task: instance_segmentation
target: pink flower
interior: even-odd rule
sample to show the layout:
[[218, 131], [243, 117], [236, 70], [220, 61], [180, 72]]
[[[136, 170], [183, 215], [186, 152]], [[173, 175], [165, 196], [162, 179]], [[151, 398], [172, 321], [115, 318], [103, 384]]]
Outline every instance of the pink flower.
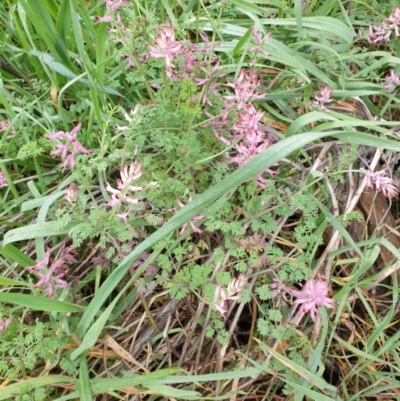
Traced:
[[184, 47], [183, 42], [175, 40], [175, 29], [169, 26], [164, 26], [159, 29], [158, 35], [155, 40], [154, 46], [149, 46], [150, 51], [149, 56], [151, 58], [164, 58], [166, 63], [166, 68], [171, 70], [172, 64], [172, 59], [183, 54], [184, 52]]
[[113, 0], [107, 0], [106, 3], [106, 8], [108, 9], [115, 10], [126, 4], [123, 0], [120, 0], [115, 3], [114, 2]]
[[125, 224], [127, 225], [128, 223], [128, 213], [118, 213], [117, 212], [116, 217], [123, 219]]
[[128, 203], [138, 203], [140, 199], [134, 199], [129, 196], [129, 191], [136, 191], [145, 189], [143, 186], [131, 186], [132, 182], [138, 179], [143, 173], [143, 169], [142, 165], [138, 162], [132, 162], [128, 171], [128, 166], [124, 166], [120, 171], [120, 177], [122, 178], [117, 180], [117, 189], [112, 188], [108, 182], [106, 185], [106, 190], [111, 193], [112, 200], [106, 203], [107, 205], [112, 206], [120, 206], [122, 201]]
[[397, 76], [394, 69], [390, 69], [390, 75], [386, 76], [384, 80], [388, 83], [382, 88], [388, 91], [390, 91], [396, 86], [400, 85], [400, 76]]
[[128, 63], [125, 64], [125, 68], [129, 69], [130, 68], [134, 67], [135, 65], [132, 57], [130, 56], [128, 56]]
[[214, 132], [215, 137], [223, 142], [228, 146], [232, 145], [230, 141], [219, 133], [227, 131], [229, 123], [229, 110], [224, 109], [220, 116], [215, 116], [210, 113], [207, 110], [203, 110], [203, 112], [210, 120], [203, 125], [203, 127], [212, 126], [213, 134]]
[[[92, 151], [85, 149], [83, 145], [79, 143], [76, 136], [78, 131], [81, 129], [82, 125], [80, 122], [72, 131], [68, 132], [60, 131], [54, 134], [44, 136], [50, 140], [62, 140], [66, 142], [63, 144], [58, 143], [55, 145], [57, 149], [51, 152], [51, 155], [54, 156], [60, 155], [63, 162], [61, 166], [63, 173], [69, 163], [71, 170], [73, 170], [75, 166], [75, 162], [76, 154], [80, 152], [86, 154], [90, 154]], [[67, 156], [68, 151], [71, 153]]]
[[318, 308], [324, 306], [330, 308], [334, 308], [335, 301], [328, 296], [329, 292], [327, 281], [325, 278], [319, 278], [316, 282], [311, 278], [309, 278], [301, 290], [296, 290], [290, 289], [290, 294], [297, 298], [294, 302], [294, 304], [300, 305], [299, 312], [301, 316], [306, 312], [310, 312], [311, 319], [315, 322], [316, 316], [319, 312]]
[[257, 45], [248, 49], [249, 52], [258, 52], [263, 54], [268, 57], [270, 56], [270, 54], [264, 50], [263, 50], [261, 46], [264, 44], [267, 39], [271, 37], [271, 33], [269, 33], [266, 35], [265, 35], [263, 39], [261, 39], [260, 34], [256, 31], [255, 27], [252, 27], [252, 34], [256, 41], [256, 43]]
[[[221, 96], [226, 102], [221, 114], [218, 116], [214, 116], [206, 110], [202, 111], [210, 120], [203, 125], [204, 127], [211, 125], [215, 137], [223, 142], [228, 146], [232, 146], [232, 142], [234, 142], [235, 152], [227, 155], [227, 161], [231, 163], [236, 163], [240, 166], [246, 163], [254, 157], [268, 148], [276, 138], [269, 132], [267, 127], [261, 121], [264, 115], [262, 110], [257, 111], [251, 102], [257, 99], [262, 99], [267, 96], [256, 91], [257, 87], [261, 85], [261, 81], [255, 70], [247, 71], [243, 69], [238, 78], [234, 83], [228, 83], [225, 85], [233, 88], [234, 94]], [[257, 185], [263, 188], [266, 187], [265, 180], [261, 174], [257, 174]], [[270, 169], [264, 171], [272, 175], [278, 174]], [[211, 87], [214, 95], [217, 99], [216, 87]], [[231, 138], [225, 138], [227, 132], [231, 132]], [[205, 99], [207, 104], [212, 104], [209, 100]], [[257, 40], [261, 40], [257, 35]]]
[[397, 196], [398, 192], [398, 188], [394, 184], [394, 182], [392, 178], [386, 176], [388, 171], [386, 169], [374, 172], [361, 168], [360, 170], [366, 174], [367, 180], [367, 188], [373, 188], [373, 183], [377, 191], [381, 192], [386, 197], [391, 199]]
[[274, 277], [272, 282], [269, 286], [269, 287], [272, 291], [272, 298], [276, 300], [276, 306], [278, 306], [281, 304], [287, 305], [289, 302], [287, 298], [288, 288], [285, 287], [279, 280]]
[[12, 321], [12, 317], [11, 315], [7, 317], [4, 322], [0, 319], [0, 333], [2, 333], [6, 331], [10, 325]]
[[237, 110], [241, 110], [244, 104], [257, 99], [263, 99], [267, 96], [255, 91], [257, 87], [261, 85], [261, 82], [256, 72], [252, 70], [248, 72], [243, 68], [237, 80], [233, 83], [228, 83], [225, 85], [234, 88], [234, 95], [230, 95], [224, 96], [225, 100], [231, 101], [231, 103], [227, 104], [227, 108], [236, 106]]
[[[208, 83], [213, 79], [220, 78], [224, 77], [227, 74], [223, 73], [217, 73], [219, 69], [220, 65], [220, 60], [217, 60], [214, 66], [213, 67], [212, 65], [210, 70], [206, 69], [205, 67], [200, 65], [200, 70], [205, 73], [205, 78], [194, 78], [195, 81], [197, 85], [204, 85]], [[197, 57], [195, 61], [199, 61], [197, 59]]]
[[[120, 206], [124, 202], [129, 204], [135, 204], [139, 203], [139, 199], [130, 197], [129, 192], [133, 191], [132, 192], [144, 190], [146, 186], [133, 186], [132, 183], [143, 175], [143, 168], [142, 164], [136, 161], [131, 163], [129, 167], [127, 166], [122, 167], [120, 171], [120, 176], [121, 178], [117, 180], [117, 189], [114, 188], [107, 182], [105, 189], [110, 192], [112, 197], [111, 201], [105, 203], [110, 206]], [[154, 182], [147, 185], [152, 186], [158, 185]], [[124, 218], [119, 216], [117, 217]]]
[[214, 304], [215, 309], [225, 318], [228, 310], [227, 309], [227, 305], [225, 299], [225, 294], [221, 286], [217, 286], [215, 293]]
[[102, 17], [100, 16], [95, 16], [96, 21], [99, 23], [105, 22], [106, 23], [113, 21], [113, 16], [109, 15], [107, 16]]
[[227, 300], [237, 300], [241, 299], [241, 294], [244, 289], [247, 280], [244, 274], [240, 274], [237, 278], [233, 278], [229, 283], [226, 291], [227, 295]]
[[0, 189], [8, 185], [7, 181], [3, 173], [1, 171], [0, 173]]
[[393, 32], [396, 38], [400, 36], [399, 30], [400, 22], [400, 9], [397, 5], [390, 16], [383, 21], [382, 21], [380, 25], [371, 24], [369, 29], [369, 33], [367, 37], [368, 43], [375, 44], [379, 42], [389, 42], [391, 38], [391, 35]]
[[[195, 232], [200, 234], [204, 232], [194, 224], [197, 221], [204, 219], [205, 216], [203, 215], [199, 215], [190, 220], [189, 223], [194, 232]], [[180, 237], [185, 231], [188, 223], [185, 223], [182, 227], [179, 233]], [[184, 205], [179, 199], [176, 201], [180, 207], [184, 207]], [[193, 201], [192, 200], [192, 196], [190, 194], [189, 196], [189, 202]]]
[[228, 309], [227, 308], [229, 301], [238, 300], [242, 298], [241, 294], [243, 291], [247, 281], [245, 275], [240, 274], [238, 278], [233, 278], [229, 283], [226, 289], [225, 289], [220, 285], [217, 286], [214, 294], [214, 306], [219, 313], [225, 318]]
[[57, 259], [48, 267], [50, 260], [50, 249], [47, 250], [43, 261], [36, 260], [36, 265], [25, 268], [30, 272], [34, 273], [40, 280], [35, 284], [35, 288], [42, 288], [41, 293], [54, 298], [56, 289], [66, 288], [68, 284], [63, 278], [67, 273], [69, 269], [66, 263], [70, 263], [77, 262], [73, 255], [77, 252], [75, 246], [70, 246], [61, 250], [59, 258]]
[[259, 128], [259, 124], [264, 114], [262, 110], [257, 111], [252, 104], [244, 104], [241, 110], [242, 112], [237, 114], [237, 123], [233, 126], [232, 130], [240, 134], [240, 135], [244, 135], [249, 134], [258, 130]]
[[330, 97], [332, 90], [329, 86], [325, 86], [320, 90], [321, 96], [314, 96], [316, 100], [310, 103], [310, 108], [319, 107], [324, 111], [330, 111], [325, 107], [325, 103], [331, 102], [334, 100], [330, 98]]
[[[256, 110], [252, 104], [244, 104], [240, 112], [236, 114], [237, 122], [232, 128], [234, 138], [240, 139], [235, 146], [237, 153], [232, 156], [227, 154], [227, 161], [231, 163], [236, 163], [241, 167], [255, 156], [267, 149], [272, 143], [272, 137], [265, 126], [259, 122], [264, 114], [264, 112]], [[257, 185], [265, 189], [265, 181], [262, 177], [262, 174], [257, 174]], [[264, 171], [272, 175], [276, 175], [278, 173], [270, 169]]]

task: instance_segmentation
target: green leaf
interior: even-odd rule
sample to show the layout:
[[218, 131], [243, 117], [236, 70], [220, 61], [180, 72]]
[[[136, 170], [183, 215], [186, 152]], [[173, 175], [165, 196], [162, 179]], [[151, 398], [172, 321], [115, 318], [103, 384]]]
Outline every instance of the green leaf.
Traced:
[[352, 247], [360, 256], [361, 258], [365, 258], [363, 254], [349, 233], [337, 219], [330, 212], [322, 203], [318, 202], [318, 206], [322, 213], [325, 217], [326, 222], [331, 225], [334, 229], [338, 231], [342, 237], [346, 239], [346, 240]]
[[300, 41], [302, 37], [302, 28], [303, 24], [302, 23], [303, 17], [302, 4], [302, 0], [295, 0], [294, 8], [295, 14], [296, 24], [298, 35], [298, 40]]
[[92, 401], [93, 399], [93, 395], [89, 374], [87, 363], [86, 356], [87, 355], [83, 354], [80, 359], [79, 382], [78, 393], [79, 391], [79, 397], [80, 401]]
[[3, 244], [6, 245], [14, 242], [19, 241], [37, 238], [53, 236], [57, 235], [68, 234], [71, 229], [76, 226], [82, 223], [81, 221], [70, 221], [65, 227], [59, 228], [59, 222], [50, 222], [38, 223], [34, 224], [24, 227], [20, 227], [9, 231], [5, 234]]
[[31, 309], [36, 310], [50, 312], [81, 312], [85, 310], [84, 307], [61, 301], [41, 296], [8, 292], [10, 293], [4, 293], [0, 292], [0, 302], [8, 303], [17, 305]]
[[35, 209], [41, 207], [39, 208], [44, 208], [46, 212], [47, 215], [47, 211], [52, 204], [58, 199], [62, 196], [64, 195], [65, 191], [61, 191], [54, 194], [29, 200], [24, 202], [21, 207], [21, 211], [25, 212], [26, 211]]
[[62, 375], [50, 375], [48, 376], [40, 376], [33, 378], [25, 380], [18, 381], [17, 383], [11, 384], [0, 388], [0, 400], [8, 400], [12, 399], [16, 395], [25, 393], [27, 388], [34, 390], [35, 389], [42, 387], [65, 383], [66, 384], [73, 384], [76, 380], [75, 378]]
[[239, 54], [240, 51], [247, 42], [249, 39], [251, 35], [251, 28], [249, 28], [245, 34], [243, 36], [237, 43], [234, 49], [233, 50], [233, 55], [235, 55]]
[[282, 379], [284, 382], [293, 388], [297, 390], [300, 394], [304, 394], [310, 397], [309, 399], [313, 400], [314, 401], [339, 401], [342, 399], [337, 395], [336, 394], [331, 397], [326, 396], [323, 394], [309, 389], [302, 386], [298, 384], [285, 379]]
[[11, 244], [7, 244], [9, 245], [4, 245], [0, 250], [0, 251], [6, 259], [13, 263], [15, 262], [19, 264], [21, 267], [26, 268], [26, 267], [35, 265], [35, 261], [26, 255], [13, 245]]
[[117, 296], [114, 300], [106, 309], [97, 320], [90, 328], [83, 339], [81, 345], [72, 353], [70, 357], [73, 362], [81, 354], [85, 351], [94, 346], [114, 308], [120, 297], [121, 296]]
[[26, 283], [15, 280], [9, 279], [4, 277], [0, 277], [0, 285], [9, 286], [30, 286]]
[[[133, 373], [130, 377], [120, 378], [93, 379], [91, 387], [93, 394], [103, 394], [112, 391], [116, 391], [128, 387], [132, 387], [144, 385], [148, 382], [153, 383], [157, 383], [164, 378], [184, 372], [182, 368], [167, 368], [146, 374], [138, 375]], [[79, 398], [78, 390], [73, 392], [54, 400], [57, 401], [65, 401]]]
[[255, 5], [253, 1], [237, 0], [230, 0], [230, 4], [231, 3], [236, 6], [237, 10], [242, 10], [247, 13], [251, 13], [255, 14], [264, 15], [265, 11], [265, 9]]
[[184, 390], [179, 389], [168, 386], [164, 384], [150, 384], [148, 383], [145, 387], [165, 397], [172, 398], [188, 399], [194, 397], [197, 399], [202, 396], [202, 394], [196, 391]]
[[[313, 34], [316, 36], [326, 36], [335, 41], [340, 40], [351, 46], [354, 36], [352, 31], [349, 27], [339, 20], [335, 18], [319, 16], [314, 16], [312, 17], [302, 17], [302, 27], [309, 29], [309, 34]], [[261, 21], [264, 25], [287, 26], [291, 26], [296, 29], [298, 21], [294, 18], [269, 18], [267, 19], [261, 19]]]

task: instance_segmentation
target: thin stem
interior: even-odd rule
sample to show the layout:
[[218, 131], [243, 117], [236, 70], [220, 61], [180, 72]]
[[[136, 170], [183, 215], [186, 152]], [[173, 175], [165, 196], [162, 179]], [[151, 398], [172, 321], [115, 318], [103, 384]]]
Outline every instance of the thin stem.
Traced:
[[146, 87], [150, 98], [153, 104], [155, 101], [153, 91], [148, 81], [146, 72], [145, 71], [136, 53], [134, 52], [132, 52], [131, 56], [135, 64], [135, 65], [143, 77], [144, 79], [144, 83]]

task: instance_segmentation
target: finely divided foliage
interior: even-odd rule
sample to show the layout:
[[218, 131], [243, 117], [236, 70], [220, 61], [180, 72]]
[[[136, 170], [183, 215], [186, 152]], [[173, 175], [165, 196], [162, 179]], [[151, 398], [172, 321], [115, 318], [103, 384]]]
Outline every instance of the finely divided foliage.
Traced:
[[400, 8], [391, 1], [381, 5], [326, 0], [268, 2], [243, 0], [209, 1], [72, 1], [8, 0], [0, 5], [2, 40], [0, 48], [0, 190], [2, 198], [3, 243], [0, 252], [2, 271], [0, 297], [0, 399], [35, 400], [100, 399], [244, 399], [389, 400], [398, 397], [399, 341], [397, 276], [400, 242], [397, 232], [399, 143], [398, 139], [400, 68]]

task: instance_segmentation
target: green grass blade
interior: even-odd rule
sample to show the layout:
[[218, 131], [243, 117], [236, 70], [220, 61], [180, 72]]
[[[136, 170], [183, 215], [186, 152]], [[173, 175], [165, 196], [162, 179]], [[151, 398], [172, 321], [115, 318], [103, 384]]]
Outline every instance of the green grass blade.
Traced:
[[92, 324], [90, 328], [84, 337], [80, 346], [72, 353], [70, 357], [72, 361], [73, 361], [86, 350], [94, 346], [102, 331], [105, 325], [120, 297], [118, 295], [101, 315], [97, 321], [93, 324]]
[[49, 312], [81, 312], [86, 309], [84, 307], [61, 301], [42, 296], [14, 293], [0, 293], [0, 302], [8, 303], [26, 307], [30, 309]]
[[56, 29], [59, 34], [64, 42], [67, 43], [70, 32], [71, 21], [70, 14], [70, 5], [71, 1], [69, 0], [63, 0], [60, 5], [56, 21]]
[[[337, 42], [338, 39], [350, 46], [353, 40], [353, 32], [348, 26], [336, 18], [312, 16], [314, 17], [302, 17], [302, 25], [304, 28], [308, 28], [308, 34], [313, 35], [320, 38], [324, 37], [327, 39], [332, 39]], [[297, 23], [296, 18], [271, 18], [269, 19], [261, 19], [261, 21], [264, 25], [281, 26], [291, 26], [296, 27]]]
[[73, 384], [76, 380], [75, 378], [63, 375], [50, 375], [48, 376], [41, 376], [29, 379], [19, 381], [16, 383], [5, 386], [0, 388], [0, 400], [9, 400], [13, 398], [17, 395], [26, 393], [27, 388], [33, 390], [42, 387], [65, 383], [66, 384]]
[[317, 392], [304, 387], [298, 384], [285, 379], [283, 379], [284, 382], [293, 388], [297, 390], [300, 394], [304, 394], [308, 396], [310, 400], [317, 401], [339, 401], [342, 399], [336, 395], [329, 397]]
[[24, 268], [28, 266], [32, 266], [35, 265], [35, 261], [21, 251], [13, 245], [11, 244], [7, 244], [9, 245], [5, 245], [0, 249], [0, 253], [8, 260], [13, 263], [17, 263], [22, 267]]
[[[336, 387], [328, 383], [322, 378], [316, 374], [309, 371], [309, 370], [286, 357], [278, 353], [278, 352], [264, 344], [260, 344], [260, 347], [270, 354], [280, 362], [286, 366], [295, 373], [301, 377], [307, 380], [307, 382], [315, 386], [321, 390], [325, 390], [328, 392], [334, 397], [336, 396]], [[299, 385], [298, 388], [306, 394], [308, 389], [304, 387]], [[332, 400], [331, 398], [327, 397], [326, 400]], [[316, 394], [320, 394], [321, 393], [312, 392]]]
[[3, 246], [17, 241], [20, 241], [42, 237], [46, 237], [58, 235], [63, 235], [68, 234], [70, 230], [80, 224], [81, 224], [81, 221], [72, 221], [63, 227], [62, 228], [58, 222], [48, 222], [33, 224], [26, 227], [20, 227], [9, 231], [4, 235]]
[[298, 35], [298, 40], [301, 41], [302, 37], [302, 31], [303, 23], [302, 25], [303, 15], [302, 4], [303, 4], [302, 0], [295, 0], [294, 4], [294, 8], [295, 14], [296, 24]]
[[[163, 378], [183, 372], [182, 368], [169, 368], [165, 369], [161, 369], [157, 371], [146, 374], [140, 375], [135, 374], [130, 376], [131, 377], [120, 378], [94, 379], [92, 385], [92, 390], [93, 394], [99, 394], [106, 393], [110, 391], [116, 391], [128, 387], [133, 387], [137, 386], [144, 385], [148, 382], [154, 382]], [[57, 401], [65, 401], [78, 398], [78, 391], [75, 391], [67, 395], [54, 400]]]
[[177, 398], [185, 400], [195, 399], [199, 399], [203, 398], [201, 393], [197, 392], [198, 391], [184, 390], [178, 389], [164, 384], [160, 384], [146, 383], [145, 387], [153, 391], [157, 394], [159, 394], [165, 397], [172, 398]]
[[92, 401], [93, 399], [93, 394], [91, 386], [91, 380], [90, 382], [89, 372], [87, 364], [86, 355], [82, 354], [80, 360], [79, 376], [78, 389], [79, 397], [80, 401]]
[[9, 279], [4, 277], [0, 277], [0, 285], [7, 286], [30, 286], [26, 283], [15, 280]]

